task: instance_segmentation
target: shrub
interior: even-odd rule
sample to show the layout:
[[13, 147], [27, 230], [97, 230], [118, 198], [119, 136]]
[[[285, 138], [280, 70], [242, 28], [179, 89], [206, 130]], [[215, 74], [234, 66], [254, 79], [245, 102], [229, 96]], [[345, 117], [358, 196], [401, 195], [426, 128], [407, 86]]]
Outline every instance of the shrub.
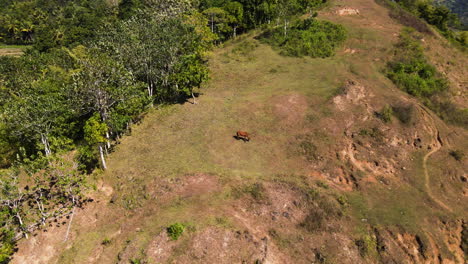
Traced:
[[316, 154], [317, 148], [312, 142], [308, 141], [302, 141], [300, 144], [300, 148], [302, 153], [306, 158], [309, 161], [315, 160], [317, 156]]
[[355, 241], [355, 243], [358, 248], [359, 252], [362, 257], [365, 257], [376, 251], [377, 247], [377, 241], [370, 236], [368, 235], [366, 235], [366, 236], [362, 238]]
[[169, 237], [173, 240], [179, 240], [177, 239], [181, 236], [185, 229], [185, 227], [183, 224], [179, 223], [175, 223], [171, 225], [167, 228], [167, 230]]
[[413, 117], [414, 113], [414, 106], [412, 105], [404, 106], [406, 105], [400, 105], [392, 107], [393, 114], [397, 117], [397, 119], [401, 122], [405, 124], [409, 124], [411, 121]]
[[264, 33], [260, 38], [262, 41], [280, 49], [283, 55], [299, 57], [308, 56], [318, 58], [323, 58], [333, 56], [336, 48], [343, 43], [346, 38], [346, 31], [344, 27], [327, 21], [321, 21], [311, 18], [305, 20], [297, 21], [286, 34], [283, 28], [278, 28], [272, 29]]
[[[427, 106], [445, 120], [458, 126], [468, 127], [468, 110], [459, 108], [450, 100], [450, 96], [447, 92], [449, 85], [447, 79], [438, 72], [425, 58], [422, 47], [417, 40], [413, 30], [409, 29], [405, 29], [400, 36], [400, 40], [396, 47], [394, 60], [388, 64], [387, 76], [402, 90], [420, 99]], [[399, 112], [399, 119], [403, 122], [409, 122], [411, 112], [406, 115], [402, 108]]]
[[132, 258], [134, 259], [130, 259], [130, 263], [133, 264], [143, 264], [144, 262], [139, 258]]
[[421, 19], [412, 13], [404, 9], [396, 3], [392, 1], [384, 0], [376, 0], [377, 3], [382, 5], [390, 9], [390, 14], [389, 12], [390, 17], [394, 19], [403, 25], [409, 27], [411, 27], [422, 33], [428, 34], [432, 35], [433, 34], [431, 30], [427, 24]]
[[378, 113], [377, 114], [377, 115], [382, 121], [386, 123], [390, 122], [392, 118], [393, 112], [392, 108], [388, 105], [385, 105], [382, 110]]
[[328, 184], [322, 181], [318, 180], [316, 183], [317, 186], [325, 189], [329, 189], [329, 188]]
[[318, 231], [323, 230], [327, 227], [327, 223], [333, 219], [342, 218], [343, 214], [340, 206], [336, 200], [325, 196], [314, 197], [309, 212], [304, 221], [299, 225], [310, 232], [314, 232]]
[[373, 127], [373, 128], [369, 130], [365, 129], [361, 129], [359, 132], [359, 135], [362, 136], [369, 136], [377, 140], [381, 140], [383, 136], [383, 134], [377, 127]]
[[444, 120], [455, 125], [463, 127], [468, 128], [468, 108], [461, 109], [448, 99], [446, 98], [442, 98], [439, 96], [433, 96], [433, 97], [426, 99], [424, 103], [427, 106], [439, 116]]
[[15, 243], [13, 238], [14, 234], [13, 230], [5, 228], [0, 228], [0, 263], [9, 263], [10, 259], [14, 252]]
[[341, 195], [337, 197], [337, 201], [343, 206], [347, 206], [348, 205], [348, 201], [346, 197], [342, 195]]
[[255, 200], [260, 201], [266, 199], [266, 196], [265, 189], [261, 183], [256, 183], [251, 186], [247, 187], [245, 191], [251, 195]]
[[111, 239], [110, 239], [106, 237], [106, 239], [105, 237], [101, 243], [103, 245], [107, 245], [111, 244]]

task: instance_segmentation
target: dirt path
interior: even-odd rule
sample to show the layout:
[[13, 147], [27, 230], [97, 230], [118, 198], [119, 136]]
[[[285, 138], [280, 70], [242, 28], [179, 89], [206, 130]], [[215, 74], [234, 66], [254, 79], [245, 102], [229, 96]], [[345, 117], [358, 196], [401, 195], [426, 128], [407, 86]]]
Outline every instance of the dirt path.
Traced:
[[434, 138], [431, 151], [426, 154], [423, 159], [423, 167], [425, 178], [425, 187], [427, 191], [428, 196], [441, 207], [449, 211], [450, 213], [454, 211], [443, 202], [433, 195], [430, 183], [430, 178], [427, 166], [428, 161], [429, 157], [440, 150], [442, 146], [442, 144], [437, 127], [433, 118], [429, 112], [422, 106], [419, 106], [423, 113], [423, 117], [429, 124], [428, 129], [431, 133]]

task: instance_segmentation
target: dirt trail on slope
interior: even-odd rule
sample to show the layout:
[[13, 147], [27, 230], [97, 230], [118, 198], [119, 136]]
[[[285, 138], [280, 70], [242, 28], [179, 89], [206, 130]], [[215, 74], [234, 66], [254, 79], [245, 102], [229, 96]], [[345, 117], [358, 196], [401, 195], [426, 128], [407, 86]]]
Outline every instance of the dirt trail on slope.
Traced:
[[430, 132], [431, 135], [434, 139], [431, 145], [431, 151], [426, 154], [423, 158], [423, 167], [425, 179], [425, 187], [427, 191], [428, 196], [441, 207], [449, 211], [449, 212], [453, 212], [453, 210], [443, 202], [439, 199], [433, 195], [432, 190], [430, 184], [430, 178], [427, 166], [427, 163], [430, 156], [439, 151], [442, 147], [442, 142], [440, 138], [439, 131], [431, 114], [423, 106], [419, 105], [419, 107], [422, 111], [422, 118], [429, 123], [427, 128]]

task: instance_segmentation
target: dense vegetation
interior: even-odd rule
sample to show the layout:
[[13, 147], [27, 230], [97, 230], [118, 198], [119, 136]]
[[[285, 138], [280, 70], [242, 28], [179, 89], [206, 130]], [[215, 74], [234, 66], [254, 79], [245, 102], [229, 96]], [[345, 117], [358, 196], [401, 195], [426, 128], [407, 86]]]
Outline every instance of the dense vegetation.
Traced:
[[438, 4], [447, 6], [452, 12], [457, 14], [460, 18], [460, 20], [462, 23], [462, 25], [465, 30], [468, 29], [468, 2], [463, 0], [436, 0], [434, 1]]
[[424, 33], [430, 33], [430, 30], [422, 23], [413, 17], [413, 15], [422, 19], [429, 24], [434, 26], [441, 34], [454, 43], [455, 43], [463, 48], [466, 48], [468, 44], [468, 31], [463, 31], [464, 27], [459, 18], [456, 14], [451, 12], [447, 6], [440, 4], [434, 1], [414, 0], [396, 0], [398, 1], [379, 0], [378, 2], [382, 3], [392, 8], [392, 16], [401, 21], [404, 25], [412, 27]]
[[422, 47], [418, 39], [418, 35], [413, 29], [407, 28], [401, 33], [399, 41], [396, 46], [394, 60], [388, 63], [388, 67], [387, 76], [399, 87], [406, 92], [421, 99], [425, 105], [426, 105], [439, 115], [443, 119], [454, 124], [466, 127], [468, 126], [468, 113], [467, 109], [460, 109], [451, 102], [447, 93], [449, 86], [448, 81], [437, 71], [435, 67], [428, 62], [424, 55]]
[[448, 87], [447, 81], [436, 71], [435, 67], [429, 64], [425, 58], [422, 47], [413, 37], [410, 30], [405, 30], [400, 36], [400, 41], [397, 46], [398, 51], [395, 60], [389, 64], [390, 70], [387, 76], [401, 88], [410, 94], [417, 97], [429, 97], [435, 94], [446, 90]]
[[274, 28], [264, 33], [261, 38], [265, 42], [279, 48], [283, 54], [290, 56], [302, 56], [319, 57], [323, 58], [332, 56], [335, 50], [346, 38], [346, 31], [343, 26], [334, 24], [327, 21], [320, 21], [313, 18], [298, 21], [288, 30], [285, 28]]

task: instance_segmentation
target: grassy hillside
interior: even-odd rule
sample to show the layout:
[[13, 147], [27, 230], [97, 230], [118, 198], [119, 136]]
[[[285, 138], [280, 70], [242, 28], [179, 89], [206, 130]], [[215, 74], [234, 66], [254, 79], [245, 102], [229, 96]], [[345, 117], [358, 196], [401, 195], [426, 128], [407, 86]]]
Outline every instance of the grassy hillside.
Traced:
[[[332, 58], [298, 58], [282, 56], [271, 47], [256, 40], [261, 32], [251, 32], [216, 49], [210, 57], [211, 80], [202, 88], [196, 105], [188, 103], [163, 107], [150, 111], [140, 124], [133, 127], [131, 134], [123, 138], [108, 161], [109, 171], [93, 173], [91, 181], [97, 188], [90, 194], [95, 201], [77, 212], [70, 224], [70, 237], [64, 242], [70, 219], [51, 223], [47, 230], [21, 243], [12, 263], [387, 263], [421, 263], [442, 260], [463, 263], [464, 254], [461, 248], [467, 217], [466, 159], [456, 161], [450, 151], [467, 149], [466, 130], [448, 126], [413, 98], [398, 89], [385, 77], [384, 70], [393, 53], [402, 26], [389, 18], [387, 10], [370, 0], [334, 1], [318, 18], [342, 24], [348, 32], [348, 39]], [[466, 62], [466, 57], [450, 47], [444, 39], [428, 36], [423, 43], [430, 60], [449, 77], [456, 101], [465, 107], [466, 68], [447, 65], [440, 54], [444, 53], [461, 65]], [[385, 123], [377, 114], [386, 106], [407, 111], [410, 122], [400, 121], [396, 113]], [[167, 228], [178, 222], [185, 228], [178, 240], [172, 240]], [[233, 136], [238, 129], [252, 133], [250, 142], [237, 141]], [[348, 15], [342, 10], [356, 10], [359, 14]]]

